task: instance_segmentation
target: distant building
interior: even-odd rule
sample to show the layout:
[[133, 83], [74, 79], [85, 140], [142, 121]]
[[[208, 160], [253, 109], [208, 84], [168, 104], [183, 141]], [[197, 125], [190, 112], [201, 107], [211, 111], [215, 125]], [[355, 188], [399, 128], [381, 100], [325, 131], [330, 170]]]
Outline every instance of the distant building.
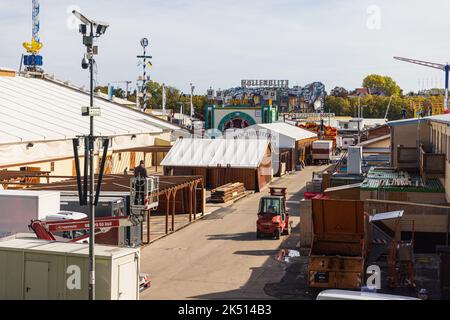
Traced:
[[371, 94], [369, 90], [370, 89], [364, 88], [356, 88], [350, 95], [350, 96], [363, 97], [367, 96], [367, 95]]
[[278, 107], [276, 106], [265, 105], [261, 107], [241, 106], [231, 106], [221, 107], [214, 105], [210, 105], [205, 108], [205, 130], [216, 129], [221, 132], [224, 132], [229, 129], [243, 129], [256, 124], [272, 123], [279, 120], [279, 114]]

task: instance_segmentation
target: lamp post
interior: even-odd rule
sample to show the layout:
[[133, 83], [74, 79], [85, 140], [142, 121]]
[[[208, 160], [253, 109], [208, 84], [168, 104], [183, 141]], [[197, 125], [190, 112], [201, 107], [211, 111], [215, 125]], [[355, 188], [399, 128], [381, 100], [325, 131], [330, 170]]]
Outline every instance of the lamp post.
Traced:
[[[94, 117], [100, 115], [100, 109], [94, 107], [94, 57], [98, 52], [98, 48], [93, 45], [94, 39], [99, 37], [106, 32], [109, 25], [106, 23], [97, 22], [89, 19], [75, 10], [72, 12], [82, 23], [79, 29], [83, 36], [83, 44], [87, 47], [87, 52], [82, 61], [82, 68], [90, 70], [90, 103], [89, 107], [82, 107], [82, 116], [89, 116], [90, 120], [90, 131], [89, 136], [84, 140], [88, 143], [89, 165], [89, 178], [90, 182], [89, 187], [89, 300], [95, 300], [95, 254], [94, 250], [95, 242], [95, 210], [94, 191], [95, 187], [94, 156], [94, 146], [96, 138], [94, 135]], [[89, 25], [89, 35], [87, 35], [87, 28]]]
[[[143, 108], [139, 107], [139, 111], [141, 111], [145, 112], [147, 108], [147, 83], [149, 80], [146, 69], [147, 67], [147, 59], [152, 59], [152, 56], [148, 56], [146, 52], [146, 48], [147, 48], [149, 44], [149, 40], [146, 38], [142, 38], [140, 42], [141, 45], [143, 49], [143, 55], [137, 56], [138, 59], [142, 59], [143, 66], [142, 85], [143, 104]], [[150, 64], [151, 66], [151, 61]]]
[[191, 108], [190, 112], [191, 120], [195, 119], [194, 118], [195, 113], [193, 101], [193, 96], [195, 88], [191, 82], [190, 84], [190, 108]]

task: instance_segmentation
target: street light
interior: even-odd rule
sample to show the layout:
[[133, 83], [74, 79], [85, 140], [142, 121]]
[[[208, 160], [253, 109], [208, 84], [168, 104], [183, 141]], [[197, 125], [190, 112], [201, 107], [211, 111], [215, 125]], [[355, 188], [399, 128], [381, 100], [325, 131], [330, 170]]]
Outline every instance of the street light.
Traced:
[[[90, 118], [90, 132], [87, 138], [89, 158], [90, 179], [89, 192], [89, 273], [89, 300], [95, 300], [95, 254], [94, 250], [95, 238], [95, 211], [94, 188], [95, 181], [94, 164], [94, 146], [96, 138], [94, 135], [94, 117], [100, 115], [100, 108], [95, 108], [94, 105], [94, 56], [98, 52], [97, 47], [93, 45], [94, 39], [99, 37], [107, 31], [105, 30], [109, 27], [109, 23], [99, 22], [89, 19], [79, 12], [75, 10], [71, 11], [83, 24], [80, 25], [79, 30], [83, 37], [83, 43], [87, 49], [86, 53], [82, 61], [82, 69], [90, 69], [90, 103], [89, 107], [82, 107], [82, 115], [89, 116]], [[87, 35], [88, 27], [89, 25], [89, 35]], [[101, 180], [99, 180], [99, 184], [101, 184]], [[102, 176], [102, 171], [99, 175]]]
[[193, 101], [193, 96], [195, 88], [191, 82], [190, 85], [190, 106], [191, 110], [190, 111], [191, 121], [193, 120], [195, 113]]

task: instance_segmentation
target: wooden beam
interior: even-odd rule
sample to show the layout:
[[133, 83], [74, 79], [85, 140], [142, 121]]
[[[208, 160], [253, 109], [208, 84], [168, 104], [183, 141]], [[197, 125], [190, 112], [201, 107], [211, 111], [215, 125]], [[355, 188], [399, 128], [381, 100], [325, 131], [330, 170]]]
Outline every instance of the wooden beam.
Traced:
[[166, 236], [169, 232], [168, 225], [169, 223], [168, 218], [169, 220], [170, 201], [171, 191], [169, 191], [165, 193], [166, 197], [166, 202], [167, 206], [166, 211], [166, 222], [165, 226]]
[[150, 242], [150, 234], [151, 230], [150, 226], [151, 216], [151, 210], [148, 211], [147, 220], [147, 244], [151, 243]]
[[194, 202], [193, 206], [194, 210], [194, 222], [197, 218], [197, 184], [194, 185], [194, 190], [193, 194], [194, 200], [193, 198]]
[[191, 184], [188, 189], [189, 206], [189, 221], [192, 222], [192, 217], [193, 205], [192, 207], [193, 199], [193, 184]]
[[176, 231], [175, 230], [175, 219], [176, 203], [176, 197], [177, 191], [176, 189], [173, 193], [173, 199], [172, 216], [172, 232]]

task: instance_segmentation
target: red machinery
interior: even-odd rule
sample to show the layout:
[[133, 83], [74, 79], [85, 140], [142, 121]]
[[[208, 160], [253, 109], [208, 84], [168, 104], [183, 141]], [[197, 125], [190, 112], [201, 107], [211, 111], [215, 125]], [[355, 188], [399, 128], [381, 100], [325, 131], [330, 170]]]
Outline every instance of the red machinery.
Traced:
[[[327, 125], [324, 125], [323, 128], [324, 130], [322, 140], [331, 141], [333, 141], [333, 148], [336, 149], [337, 145], [338, 131], [337, 129]], [[313, 122], [299, 125], [299, 127], [300, 127], [307, 130], [312, 131], [318, 134], [320, 133], [320, 125], [316, 123]]]
[[270, 196], [261, 198], [258, 215], [257, 226], [257, 231], [256, 235], [259, 240], [264, 234], [279, 239], [281, 235], [290, 235], [292, 221], [289, 221], [289, 214], [286, 209], [286, 188], [278, 188], [270, 187]]
[[[55, 233], [71, 233], [75, 231], [85, 231], [89, 230], [89, 220], [87, 217], [86, 219], [76, 220], [45, 221], [35, 220], [31, 221], [30, 229], [34, 231], [38, 238], [43, 240], [56, 241]], [[104, 233], [113, 228], [129, 227], [137, 224], [132, 221], [132, 216], [120, 216], [122, 217], [117, 217], [95, 218], [95, 229], [99, 231], [95, 233]], [[69, 240], [68, 242], [78, 242], [89, 239], [89, 235], [85, 234]]]

